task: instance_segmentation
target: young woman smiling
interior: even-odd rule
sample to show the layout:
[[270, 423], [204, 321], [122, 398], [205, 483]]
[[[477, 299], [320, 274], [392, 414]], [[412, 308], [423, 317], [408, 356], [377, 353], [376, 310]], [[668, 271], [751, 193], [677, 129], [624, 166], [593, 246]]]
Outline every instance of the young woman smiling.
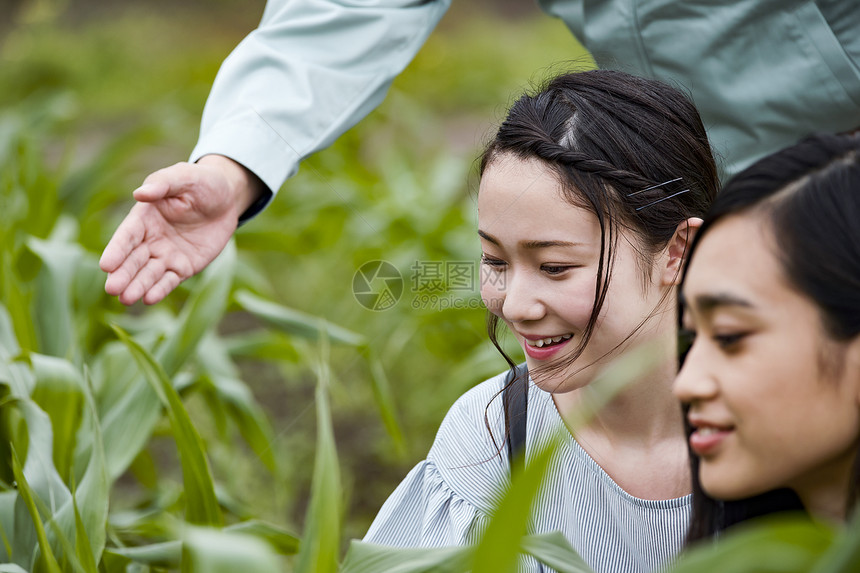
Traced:
[[854, 505], [860, 480], [857, 451], [860, 446], [860, 166], [860, 136], [819, 135], [762, 160], [737, 176], [720, 192], [696, 240], [683, 286], [684, 324], [696, 334], [673, 390], [686, 405], [694, 484], [694, 511], [689, 540], [706, 538], [736, 522], [778, 510], [803, 509], [822, 519], [842, 522]]
[[[661, 567], [680, 548], [688, 522], [690, 485], [681, 413], [670, 387], [677, 370], [675, 294], [688, 243], [718, 186], [715, 166], [700, 118], [688, 98], [664, 84], [616, 72], [594, 71], [558, 76], [537, 93], [525, 95], [516, 102], [483, 155], [478, 200], [478, 231], [482, 247], [482, 297], [492, 317], [490, 335], [495, 343], [498, 324], [505, 324], [524, 348], [529, 374], [525, 431], [525, 456], [564, 425], [564, 414], [579, 404], [582, 392], [606, 364], [643, 340], [660, 339], [660, 367], [643, 375], [565, 443], [553, 461], [530, 522], [531, 533], [561, 531], [595, 571], [650, 571]], [[450, 410], [425, 461], [418, 464], [388, 499], [365, 537], [365, 541], [396, 546], [439, 546], [475, 542], [508, 484], [510, 466], [503, 447], [509, 430], [500, 394], [513, 377], [503, 373], [469, 390]], [[521, 571], [547, 570], [535, 562], [523, 560]]]

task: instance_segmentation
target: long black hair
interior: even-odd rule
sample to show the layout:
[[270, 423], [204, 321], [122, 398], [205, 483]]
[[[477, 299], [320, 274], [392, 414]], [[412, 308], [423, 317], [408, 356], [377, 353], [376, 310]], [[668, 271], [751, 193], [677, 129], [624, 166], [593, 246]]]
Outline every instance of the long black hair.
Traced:
[[[840, 135], [818, 134], [805, 139], [795, 145], [762, 159], [737, 175], [721, 190], [691, 246], [690, 257], [712, 227], [726, 216], [752, 212], [772, 231], [779, 246], [778, 260], [790, 284], [810, 299], [818, 308], [826, 334], [834, 340], [847, 341], [860, 334], [860, 169], [860, 136], [847, 134]], [[693, 486], [693, 511], [687, 543], [710, 537], [736, 523], [761, 515], [787, 510], [804, 510], [799, 498], [791, 490], [776, 490], [749, 499], [723, 502], [712, 498], [702, 491], [699, 479], [699, 459], [690, 451]], [[855, 462], [848, 499], [847, 515], [855, 503], [860, 482], [860, 468]], [[687, 436], [693, 431], [688, 425]]]
[[[607, 70], [592, 70], [559, 75], [534, 92], [522, 96], [513, 104], [495, 136], [482, 154], [480, 166], [481, 175], [501, 155], [538, 160], [558, 177], [566, 201], [595, 213], [601, 232], [600, 258], [590, 319], [572, 357], [551, 369], [563, 369], [579, 357], [591, 338], [609, 286], [616, 242], [622, 227], [635, 235], [643, 270], [649, 268], [654, 256], [668, 244], [680, 223], [689, 218], [704, 216], [719, 186], [717, 169], [701, 118], [691, 100], [678, 90], [662, 82]], [[488, 330], [491, 340], [513, 368], [513, 362], [503, 351], [498, 341], [499, 318], [489, 313]]]

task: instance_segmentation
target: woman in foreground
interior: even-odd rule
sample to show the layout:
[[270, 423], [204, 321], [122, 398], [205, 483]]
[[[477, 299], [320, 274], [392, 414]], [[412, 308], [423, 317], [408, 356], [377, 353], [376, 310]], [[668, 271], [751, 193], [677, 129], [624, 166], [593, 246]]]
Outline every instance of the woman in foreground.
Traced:
[[741, 520], [781, 510], [802, 509], [823, 520], [842, 523], [854, 507], [860, 476], [857, 451], [860, 444], [860, 165], [860, 138], [856, 135], [820, 135], [765, 158], [738, 175], [720, 192], [695, 242], [682, 289], [683, 322], [696, 335], [673, 389], [686, 406], [693, 466], [694, 504], [689, 541], [707, 538]]
[[[491, 337], [495, 344], [496, 325], [504, 323], [525, 352], [529, 375], [525, 436], [526, 458], [564, 426], [564, 416], [581, 405], [582, 391], [609, 362], [645, 340], [658, 340], [658, 367], [645, 373], [567, 440], [552, 462], [541, 495], [532, 510], [531, 533], [561, 531], [589, 565], [599, 572], [650, 571], [662, 566], [680, 549], [688, 523], [690, 483], [681, 414], [670, 387], [677, 370], [675, 295], [687, 247], [718, 186], [715, 166], [702, 122], [690, 101], [676, 90], [658, 82], [607, 70], [560, 75], [536, 93], [525, 95], [516, 102], [482, 157], [477, 230], [482, 244], [482, 299], [492, 314]], [[450, 410], [425, 461], [418, 464], [387, 500], [363, 541], [404, 547], [460, 545], [477, 541], [509, 482], [510, 465], [505, 449], [509, 435], [501, 394], [508, 381], [504, 372], [468, 391]], [[521, 570], [541, 570], [535, 561], [523, 561]]]

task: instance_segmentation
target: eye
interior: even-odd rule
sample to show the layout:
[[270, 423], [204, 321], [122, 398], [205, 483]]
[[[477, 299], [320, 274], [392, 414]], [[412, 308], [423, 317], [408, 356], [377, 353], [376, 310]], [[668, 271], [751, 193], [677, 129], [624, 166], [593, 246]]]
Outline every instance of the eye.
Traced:
[[541, 271], [551, 276], [557, 276], [562, 274], [571, 269], [576, 268], [576, 266], [572, 265], [541, 265]]
[[489, 267], [495, 270], [503, 270], [507, 263], [500, 259], [492, 257], [486, 254], [482, 254], [481, 259], [481, 264]]
[[749, 334], [746, 332], [733, 332], [729, 333], [714, 334], [712, 338], [721, 349], [725, 351], [731, 351], [736, 350], [741, 342]]

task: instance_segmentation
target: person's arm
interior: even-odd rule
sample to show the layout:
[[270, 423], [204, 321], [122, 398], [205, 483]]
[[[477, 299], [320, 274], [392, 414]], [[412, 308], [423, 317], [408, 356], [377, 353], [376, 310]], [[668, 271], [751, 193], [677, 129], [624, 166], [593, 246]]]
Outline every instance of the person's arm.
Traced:
[[260, 25], [223, 62], [204, 110], [200, 138], [188, 162], [154, 172], [135, 193], [136, 203], [107, 245], [101, 260], [101, 268], [109, 274], [105, 290], [129, 305], [142, 298], [147, 305], [160, 301], [179, 283], [206, 267], [223, 249], [238, 224], [262, 210], [286, 179], [297, 171], [300, 160], [329, 145], [379, 104], [394, 78], [411, 61], [449, 5], [450, 0], [340, 0], [271, 0], [267, 5]]

